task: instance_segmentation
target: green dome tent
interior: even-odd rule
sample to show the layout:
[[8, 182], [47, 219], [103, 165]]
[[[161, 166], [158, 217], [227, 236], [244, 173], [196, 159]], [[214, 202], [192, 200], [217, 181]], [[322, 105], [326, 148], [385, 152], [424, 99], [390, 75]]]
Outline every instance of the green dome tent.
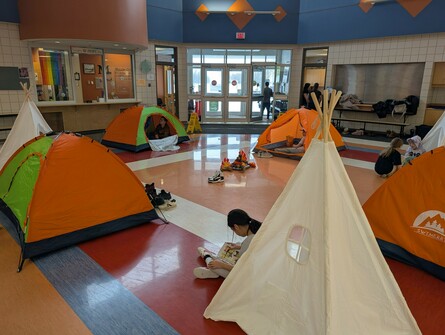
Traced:
[[183, 125], [179, 119], [165, 110], [157, 107], [145, 107], [140, 106], [129, 108], [117, 116], [110, 124], [107, 128], [101, 142], [103, 145], [136, 152], [150, 148], [149, 143], [149, 139], [146, 134], [153, 131], [163, 115], [167, 120], [167, 124], [170, 129], [170, 133], [173, 135], [177, 134], [179, 143], [190, 140]]

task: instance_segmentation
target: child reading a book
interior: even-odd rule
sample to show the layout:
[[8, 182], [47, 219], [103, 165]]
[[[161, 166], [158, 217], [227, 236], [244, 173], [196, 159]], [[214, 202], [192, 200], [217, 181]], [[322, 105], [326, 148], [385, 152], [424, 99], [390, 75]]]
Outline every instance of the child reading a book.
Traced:
[[236, 234], [242, 237], [246, 237], [241, 244], [225, 243], [217, 255], [209, 251], [202, 247], [198, 247], [198, 252], [207, 264], [207, 267], [196, 267], [193, 272], [196, 277], [201, 279], [222, 277], [226, 278], [227, 276], [233, 268], [236, 262], [248, 248], [249, 245], [255, 234], [261, 226], [261, 222], [251, 218], [246, 212], [240, 209], [234, 209], [229, 212], [227, 219], [228, 227]]

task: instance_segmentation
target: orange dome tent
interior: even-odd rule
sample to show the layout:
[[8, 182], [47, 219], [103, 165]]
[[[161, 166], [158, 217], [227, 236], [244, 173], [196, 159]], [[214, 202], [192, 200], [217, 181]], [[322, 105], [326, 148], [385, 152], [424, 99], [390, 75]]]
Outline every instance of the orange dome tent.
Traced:
[[[261, 134], [254, 149], [255, 152], [262, 151], [267, 151], [275, 155], [295, 159], [301, 159], [303, 155], [302, 153], [287, 153], [274, 151], [274, 149], [285, 146], [286, 144], [286, 137], [289, 136], [299, 140], [302, 136], [302, 129], [306, 129], [305, 152], [308, 148], [312, 139], [315, 135], [320, 121], [316, 111], [303, 108], [299, 109], [291, 109], [278, 118]], [[335, 144], [338, 150], [344, 150], [345, 146], [341, 136], [334, 126], [330, 124], [330, 133]]]
[[138, 152], [150, 148], [149, 143], [149, 139], [145, 132], [153, 132], [161, 117], [165, 117], [170, 130], [171, 135], [178, 135], [178, 143], [190, 140], [183, 125], [179, 119], [165, 110], [157, 107], [145, 107], [140, 106], [128, 108], [118, 115], [108, 126], [102, 139], [101, 143], [107, 146]]
[[22, 249], [22, 260], [19, 269], [25, 259], [99, 236], [151, 221], [159, 218], [146, 195], [142, 184], [130, 169], [111, 151], [91, 138], [63, 133], [56, 137], [41, 136], [26, 143], [11, 157], [0, 172], [0, 208], [11, 220], [17, 229]]
[[445, 167], [445, 147], [440, 147], [432, 151], [427, 152], [416, 158], [402, 168], [385, 182], [362, 206], [384, 255], [422, 269], [445, 281], [445, 184], [443, 183]]

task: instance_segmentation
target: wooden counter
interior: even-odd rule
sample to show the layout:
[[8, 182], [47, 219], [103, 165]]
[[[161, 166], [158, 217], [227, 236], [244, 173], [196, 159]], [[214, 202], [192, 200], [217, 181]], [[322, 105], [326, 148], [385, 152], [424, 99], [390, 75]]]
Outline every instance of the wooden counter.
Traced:
[[54, 131], [71, 131], [75, 132], [105, 129], [114, 118], [122, 111], [132, 106], [137, 106], [140, 101], [135, 101], [133, 102], [106, 102], [71, 104], [62, 104], [54, 105], [47, 103], [41, 103], [37, 104], [38, 108], [49, 125]]

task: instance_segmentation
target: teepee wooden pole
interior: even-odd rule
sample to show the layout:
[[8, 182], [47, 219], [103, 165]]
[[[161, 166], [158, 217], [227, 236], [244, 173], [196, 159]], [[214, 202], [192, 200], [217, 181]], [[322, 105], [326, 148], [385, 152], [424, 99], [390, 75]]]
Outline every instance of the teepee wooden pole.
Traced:
[[318, 101], [315, 93], [313, 92], [312, 91], [311, 96], [313, 101], [320, 118], [321, 120], [322, 116], [322, 111], [320, 105]]
[[330, 125], [332, 117], [333, 111], [339, 100], [341, 96], [342, 92], [340, 91], [332, 90], [332, 93], [330, 95], [328, 90], [323, 90], [323, 102], [322, 106], [323, 108], [323, 112], [314, 92], [310, 93], [320, 119], [320, 124], [315, 134], [315, 138], [319, 138], [321, 132], [324, 142], [331, 141], [333, 140], [332, 136], [330, 132]]
[[316, 133], [314, 137], [318, 139], [322, 130], [323, 124], [322, 125], [323, 115], [320, 105], [314, 92], [312, 92], [311, 95], [312, 100], [318, 113], [320, 121], [319, 125], [316, 131]]
[[323, 141], [326, 142], [330, 139], [329, 125], [328, 124], [330, 107], [329, 109], [329, 91], [324, 89], [323, 94], [323, 100], [324, 98], [323, 107]]
[[30, 100], [30, 94], [31, 94], [28, 88], [28, 84], [26, 83], [20, 82], [20, 84], [25, 94], [25, 95], [24, 101], [26, 102], [29, 98]]

